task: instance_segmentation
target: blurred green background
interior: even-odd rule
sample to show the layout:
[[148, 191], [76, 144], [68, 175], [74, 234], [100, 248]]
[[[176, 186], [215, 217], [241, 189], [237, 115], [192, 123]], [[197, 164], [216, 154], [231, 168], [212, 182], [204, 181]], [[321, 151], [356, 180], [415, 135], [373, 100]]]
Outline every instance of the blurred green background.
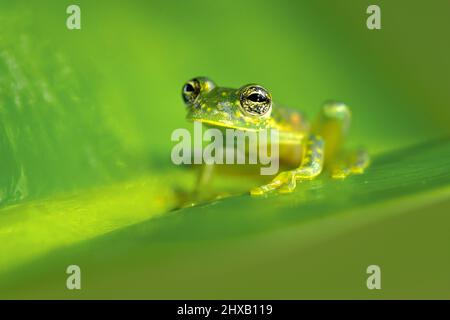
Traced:
[[[450, 3], [446, 1], [266, 1], [191, 1], [0, 1], [0, 296], [6, 298], [40, 297], [153, 298], [295, 298], [450, 297], [450, 262], [448, 229], [450, 149], [449, 137], [450, 103], [450, 42], [448, 38]], [[331, 98], [347, 102], [354, 112], [349, 145], [364, 145], [374, 157], [374, 164], [366, 175], [335, 183], [325, 177], [304, 185], [291, 196], [254, 200], [244, 194], [202, 206], [172, 212], [176, 188], [190, 189], [195, 178], [192, 173], [170, 164], [171, 134], [174, 129], [188, 126], [179, 92], [184, 81], [201, 74], [210, 77], [219, 85], [237, 87], [254, 81], [270, 89], [275, 101], [301, 110], [313, 119], [323, 101]], [[365, 287], [365, 268], [372, 263], [387, 267], [382, 291], [372, 292]], [[76, 292], [65, 290], [66, 265], [79, 264], [86, 273], [83, 290]], [[366, 29], [366, 7], [376, 3], [382, 8], [382, 30], [373, 31]], [[81, 7], [81, 30], [66, 30], [66, 6], [75, 3]], [[242, 182], [224, 180], [218, 185], [242, 191]]]

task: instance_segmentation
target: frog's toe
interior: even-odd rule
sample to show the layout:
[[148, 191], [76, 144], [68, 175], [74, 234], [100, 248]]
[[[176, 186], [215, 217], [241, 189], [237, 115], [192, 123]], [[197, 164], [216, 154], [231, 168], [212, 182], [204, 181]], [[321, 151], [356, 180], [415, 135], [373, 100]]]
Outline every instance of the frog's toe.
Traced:
[[253, 196], [262, 196], [264, 193], [264, 191], [262, 187], [255, 187], [250, 190], [250, 195]]
[[281, 173], [274, 178], [271, 182], [265, 185], [250, 190], [250, 194], [253, 196], [261, 196], [271, 192], [275, 191], [279, 193], [290, 193], [295, 189], [296, 185], [296, 177], [295, 172], [291, 171], [287, 171]]
[[365, 169], [369, 166], [370, 160], [369, 156], [365, 150], [357, 150], [357, 151], [350, 153], [338, 161], [331, 170], [331, 174], [332, 178], [339, 179], [343, 179], [350, 175], [355, 174], [360, 174], [364, 173]]
[[279, 187], [278, 192], [281, 193], [290, 193], [294, 191], [296, 187], [297, 183], [296, 175], [295, 172], [287, 172], [287, 174], [282, 178], [284, 179], [282, 185]]
[[295, 190], [296, 186], [296, 185], [295, 181], [293, 184], [289, 183], [285, 184], [276, 191], [280, 193], [282, 194], [291, 193]]
[[272, 182], [271, 183], [258, 187], [251, 189], [250, 192], [251, 196], [262, 196], [271, 192], [279, 187], [278, 185]]
[[334, 179], [345, 179], [351, 173], [349, 169], [344, 167], [345, 168], [334, 168], [331, 172], [331, 177]]

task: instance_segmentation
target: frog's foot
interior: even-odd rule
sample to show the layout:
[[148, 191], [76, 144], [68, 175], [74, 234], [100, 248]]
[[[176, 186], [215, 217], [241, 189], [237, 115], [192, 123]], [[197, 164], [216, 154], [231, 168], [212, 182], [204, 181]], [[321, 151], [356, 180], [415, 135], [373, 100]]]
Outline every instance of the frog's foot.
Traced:
[[269, 183], [265, 185], [251, 189], [249, 193], [253, 196], [261, 196], [273, 192], [282, 194], [286, 193], [290, 193], [294, 191], [297, 185], [297, 181], [311, 180], [321, 173], [322, 168], [318, 165], [313, 167], [301, 167], [295, 170], [287, 171], [283, 172], [278, 175]]
[[353, 152], [346, 154], [337, 159], [336, 163], [332, 166], [331, 170], [331, 174], [332, 178], [339, 179], [343, 179], [352, 174], [362, 174], [368, 166], [370, 162], [369, 154], [364, 150], [358, 150]]
[[323, 151], [324, 143], [322, 138], [312, 134], [308, 139], [307, 144], [307, 150], [300, 167], [296, 169], [282, 172], [275, 177], [270, 183], [253, 189], [249, 192], [253, 196], [261, 196], [271, 192], [284, 193], [289, 193], [295, 190], [298, 181], [307, 180], [311, 180], [321, 173], [323, 165]]
[[253, 196], [260, 196], [266, 194], [275, 190], [277, 190], [281, 193], [287, 193], [291, 192], [295, 189], [296, 185], [296, 179], [294, 170], [292, 171], [286, 171], [279, 174], [269, 183], [265, 185], [251, 189], [249, 193]]

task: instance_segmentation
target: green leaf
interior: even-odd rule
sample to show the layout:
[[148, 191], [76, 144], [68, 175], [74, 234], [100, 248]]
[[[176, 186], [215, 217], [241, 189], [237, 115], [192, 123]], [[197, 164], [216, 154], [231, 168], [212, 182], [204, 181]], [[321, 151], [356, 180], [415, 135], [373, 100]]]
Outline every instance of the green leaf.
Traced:
[[[449, 134], [448, 121], [450, 113], [448, 84], [449, 64], [442, 63], [450, 54], [450, 41], [435, 41], [440, 30], [448, 30], [448, 2], [429, 6], [430, 14], [423, 16], [423, 6], [410, 6], [407, 15], [401, 2], [384, 3], [385, 21], [382, 30], [370, 33], [364, 26], [365, 5], [341, 1], [288, 2], [252, 0], [239, 3], [239, 11], [222, 2], [189, 2], [151, 1], [120, 2], [80, 0], [82, 30], [68, 31], [65, 24], [67, 3], [59, 1], [16, 1], [1, 1], [0, 5], [0, 297], [115, 298], [331, 298], [448, 298], [450, 280], [449, 233], [449, 140], [432, 140]], [[233, 193], [230, 198], [172, 212], [179, 192], [190, 191], [195, 180], [193, 172], [176, 168], [169, 163], [172, 130], [185, 126], [185, 109], [178, 93], [184, 81], [198, 75], [211, 76], [219, 85], [235, 87], [255, 81], [270, 89], [276, 101], [299, 109], [313, 119], [325, 99], [345, 100], [352, 108], [353, 119], [349, 144], [362, 143], [375, 157], [367, 173], [338, 182], [323, 175], [312, 181], [301, 183], [294, 194], [260, 199], [251, 198], [244, 192], [259, 182], [238, 176], [217, 178], [214, 189]], [[81, 265], [83, 291], [77, 292], [65, 290], [66, 269], [69, 264]], [[379, 264], [382, 271], [382, 291], [368, 291], [365, 285], [367, 265]], [[255, 52], [255, 43], [265, 45]]]
[[[152, 217], [157, 212], [162, 213], [164, 206], [143, 206], [147, 199], [155, 203], [156, 198], [148, 198], [149, 194], [157, 194], [161, 189], [150, 189], [144, 182], [130, 184], [132, 188], [110, 188], [62, 201], [50, 200], [16, 206], [1, 214], [2, 255], [10, 261], [28, 254], [36, 259], [2, 274], [1, 283], [2, 293], [19, 297], [70, 297], [74, 294], [64, 288], [64, 269], [71, 264], [76, 264], [86, 271], [86, 290], [76, 293], [75, 297], [194, 298], [221, 297], [256, 297], [269, 298], [371, 296], [365, 285], [365, 268], [370, 264], [380, 264], [384, 267], [395, 265], [409, 275], [412, 270], [428, 266], [427, 261], [420, 261], [416, 267], [406, 258], [400, 268], [395, 264], [398, 244], [384, 242], [383, 238], [397, 231], [399, 237], [407, 235], [411, 243], [401, 250], [411, 251], [409, 258], [425, 255], [440, 262], [436, 270], [444, 270], [450, 266], [450, 255], [447, 249], [449, 236], [444, 227], [450, 222], [448, 215], [443, 214], [448, 205], [450, 177], [450, 141], [446, 138], [376, 157], [367, 173], [342, 180], [333, 180], [323, 175], [318, 179], [301, 183], [293, 194], [259, 199], [245, 194]], [[435, 286], [441, 274], [429, 273], [407, 293], [397, 282], [381, 297], [393, 297], [397, 294], [428, 296], [422, 289], [449, 288], [445, 284]], [[363, 231], [372, 228], [379, 229], [380, 251], [370, 256], [370, 250], [374, 250]], [[393, 222], [405, 211], [410, 212], [399, 221], [414, 219], [414, 228], [405, 231]], [[423, 229], [438, 216], [442, 219], [435, 230]], [[328, 275], [341, 271], [342, 281], [330, 281]], [[47, 254], [43, 248], [30, 250], [38, 243], [48, 246], [44, 249], [56, 249]], [[386, 277], [403, 279], [402, 275], [387, 272]], [[92, 236], [114, 229], [118, 230], [98, 237]], [[346, 293], [338, 289], [347, 280]], [[434, 211], [428, 210], [429, 216], [422, 211], [431, 206]], [[439, 202], [446, 200], [446, 206], [440, 207]], [[431, 291], [434, 295], [440, 297], [439, 291]], [[308, 260], [312, 254], [318, 261]], [[120, 196], [111, 200], [112, 193]], [[411, 234], [418, 234], [415, 242]], [[21, 241], [7, 241], [7, 237]], [[137, 223], [127, 227], [132, 220]]]

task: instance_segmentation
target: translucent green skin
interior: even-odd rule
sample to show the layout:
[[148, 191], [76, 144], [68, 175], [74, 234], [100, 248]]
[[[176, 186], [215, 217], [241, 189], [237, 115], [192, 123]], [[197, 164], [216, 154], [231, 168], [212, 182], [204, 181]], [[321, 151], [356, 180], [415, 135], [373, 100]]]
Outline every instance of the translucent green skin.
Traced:
[[[326, 164], [333, 178], [344, 178], [349, 175], [363, 173], [369, 162], [369, 158], [365, 150], [344, 151], [342, 147], [346, 133], [349, 127], [351, 115], [350, 110], [345, 104], [338, 102], [329, 102], [325, 103], [311, 129], [308, 123], [299, 112], [278, 106], [272, 102], [271, 94], [265, 89], [256, 85], [249, 85], [236, 89], [225, 88], [216, 86], [212, 81], [206, 78], [196, 78], [187, 92], [183, 90], [184, 98], [188, 93], [187, 104], [188, 110], [187, 119], [201, 122], [208, 126], [220, 128], [230, 128], [245, 131], [257, 131], [267, 129], [276, 129], [279, 133], [279, 157], [280, 163], [289, 166], [288, 170], [281, 172], [269, 183], [253, 189], [249, 192], [255, 196], [263, 195], [271, 192], [284, 193], [292, 192], [296, 187], [298, 181], [313, 179], [321, 173]], [[261, 100], [250, 99], [244, 94], [249, 87], [254, 86], [263, 89], [265, 101], [270, 101], [270, 108], [265, 112], [260, 114], [248, 113], [254, 109], [248, 107], [248, 103]], [[199, 181], [209, 180], [210, 172], [201, 174]]]
[[263, 116], [247, 114], [242, 108], [240, 100], [241, 90], [249, 85], [238, 89], [234, 89], [216, 86], [209, 79], [202, 78], [202, 89], [195, 101], [192, 105], [188, 105], [187, 119], [191, 121], [199, 121], [210, 127], [227, 128], [231, 128], [246, 131], [258, 131], [264, 129], [275, 129], [279, 130], [280, 136], [280, 144], [291, 143], [300, 143], [303, 137], [309, 133], [309, 126], [302, 114], [297, 111], [278, 106], [272, 102], [272, 110]]

